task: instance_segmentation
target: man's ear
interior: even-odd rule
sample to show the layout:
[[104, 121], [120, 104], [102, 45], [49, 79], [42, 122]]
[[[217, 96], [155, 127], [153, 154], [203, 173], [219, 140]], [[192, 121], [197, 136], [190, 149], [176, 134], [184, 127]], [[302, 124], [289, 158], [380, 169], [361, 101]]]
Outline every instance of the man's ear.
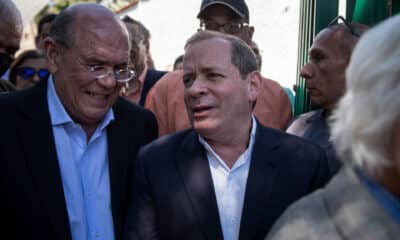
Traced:
[[249, 100], [253, 102], [256, 101], [257, 98], [260, 92], [261, 86], [262, 82], [261, 84], [262, 79], [261, 74], [257, 71], [253, 71], [247, 75], [248, 86], [249, 96]]
[[46, 38], [44, 41], [44, 52], [47, 62], [47, 66], [49, 70], [52, 74], [56, 73], [58, 70], [58, 65], [60, 53], [59, 52], [60, 50], [55, 42], [52, 38]]

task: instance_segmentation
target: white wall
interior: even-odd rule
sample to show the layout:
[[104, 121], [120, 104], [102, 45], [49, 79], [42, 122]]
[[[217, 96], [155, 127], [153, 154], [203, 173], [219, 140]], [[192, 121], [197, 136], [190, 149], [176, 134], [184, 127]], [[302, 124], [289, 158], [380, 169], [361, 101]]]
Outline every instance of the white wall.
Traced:
[[[282, 86], [291, 87], [295, 82], [296, 78], [299, 8], [300, 4], [300, 0], [247, 0], [250, 13], [250, 21], [251, 25], [255, 26], [255, 32], [254, 39], [259, 45], [263, 59], [262, 71], [263, 75], [279, 82]], [[201, 0], [141, 0], [137, 7], [122, 14], [127, 14], [140, 21], [150, 30], [152, 35], [151, 42], [151, 51], [157, 68], [161, 70], [168, 69], [178, 55], [183, 53], [183, 46], [187, 38], [197, 31], [199, 22], [196, 17], [200, 7]]]

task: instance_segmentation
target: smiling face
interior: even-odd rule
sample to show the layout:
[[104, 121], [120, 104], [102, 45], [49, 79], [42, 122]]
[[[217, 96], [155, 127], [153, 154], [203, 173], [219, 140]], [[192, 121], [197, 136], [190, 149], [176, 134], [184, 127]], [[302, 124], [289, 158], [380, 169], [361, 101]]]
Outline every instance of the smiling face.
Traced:
[[65, 47], [51, 40], [46, 43], [46, 49], [49, 60], [49, 67], [54, 77], [56, 91], [67, 111], [73, 120], [79, 123], [85, 128], [85, 126], [92, 128], [98, 124], [115, 102], [118, 96], [121, 86], [115, 79], [112, 74], [102, 79], [97, 79], [89, 70], [90, 67], [97, 66], [103, 66], [108, 67], [109, 71], [127, 67], [129, 60], [129, 46], [127, 33], [122, 27], [114, 18], [107, 16], [97, 16], [97, 18], [79, 15], [76, 19], [73, 27], [76, 26], [74, 30], [73, 42], [69, 47]]
[[301, 70], [300, 75], [306, 79], [306, 87], [309, 93], [311, 102], [326, 109], [331, 110], [333, 109], [340, 98], [344, 94], [345, 88], [345, 70], [349, 62], [350, 52], [344, 51], [339, 44], [343, 39], [339, 38], [338, 30], [336, 31], [330, 29], [326, 29], [317, 35], [309, 51], [309, 61]]
[[249, 73], [243, 80], [237, 67], [232, 64], [231, 59], [231, 43], [223, 39], [212, 38], [194, 43], [190, 45], [186, 48], [183, 65], [184, 96], [189, 118], [195, 130], [202, 136], [209, 139], [214, 139], [221, 136], [228, 136], [235, 132], [239, 132], [241, 128], [250, 126], [252, 107], [252, 103], [257, 98], [258, 90], [254, 82], [258, 80], [254, 73]]

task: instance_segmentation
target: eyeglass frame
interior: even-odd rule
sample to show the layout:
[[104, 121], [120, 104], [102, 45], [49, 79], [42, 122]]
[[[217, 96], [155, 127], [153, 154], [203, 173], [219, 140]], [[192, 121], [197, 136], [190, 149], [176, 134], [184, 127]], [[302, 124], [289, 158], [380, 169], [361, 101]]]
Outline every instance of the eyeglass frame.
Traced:
[[[83, 62], [79, 56], [78, 58], [78, 63], [84, 67], [85, 67], [88, 72], [91, 73], [96, 80], [100, 80], [105, 78], [111, 75], [112, 74], [117, 83], [126, 83], [130, 81], [130, 80], [136, 76], [135, 71], [131, 69], [128, 67], [125, 69], [120, 69], [112, 70], [108, 69], [108, 67], [101, 65], [97, 65], [91, 66], [86, 63]], [[122, 72], [120, 71], [126, 71], [131, 75], [127, 78], [121, 79], [118, 79], [118, 72]], [[107, 72], [100, 74], [95, 74], [96, 71], [102, 71], [102, 70]], [[98, 69], [96, 70], [96, 68], [101, 68], [100, 70]]]
[[343, 20], [342, 21], [347, 28], [351, 33], [353, 35], [357, 37], [358, 38], [360, 38], [360, 34], [356, 33], [355, 29], [351, 26], [351, 23], [346, 20], [343, 16], [339, 15], [329, 22], [328, 27], [334, 26], [335, 25], [339, 25], [339, 20]]
[[[213, 29], [206, 29], [206, 22], [205, 20], [201, 20], [200, 23], [200, 27], [198, 30], [198, 31], [209, 30], [218, 30], [222, 27], [226, 33], [234, 34], [239, 32], [245, 27], [250, 25], [246, 22], [242, 22], [236, 23], [229, 22], [224, 24], [220, 24], [215, 22], [212, 22], [217, 25], [217, 28]], [[226, 28], [226, 26], [230, 26], [234, 25], [235, 23], [238, 27], [238, 30], [233, 32], [234, 31], [228, 31]]]

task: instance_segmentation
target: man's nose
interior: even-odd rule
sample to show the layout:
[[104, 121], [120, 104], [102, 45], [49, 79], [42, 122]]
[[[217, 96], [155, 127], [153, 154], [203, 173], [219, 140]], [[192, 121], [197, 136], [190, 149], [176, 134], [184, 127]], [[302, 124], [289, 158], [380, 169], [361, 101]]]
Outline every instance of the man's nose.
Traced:
[[306, 63], [308, 64], [304, 65], [300, 72], [300, 76], [306, 79], [308, 79], [312, 77], [312, 71], [311, 67], [309, 63]]
[[205, 81], [198, 77], [193, 81], [193, 82], [191, 86], [188, 89], [189, 94], [193, 97], [197, 97], [203, 95], [207, 92], [206, 84], [203, 82]]

